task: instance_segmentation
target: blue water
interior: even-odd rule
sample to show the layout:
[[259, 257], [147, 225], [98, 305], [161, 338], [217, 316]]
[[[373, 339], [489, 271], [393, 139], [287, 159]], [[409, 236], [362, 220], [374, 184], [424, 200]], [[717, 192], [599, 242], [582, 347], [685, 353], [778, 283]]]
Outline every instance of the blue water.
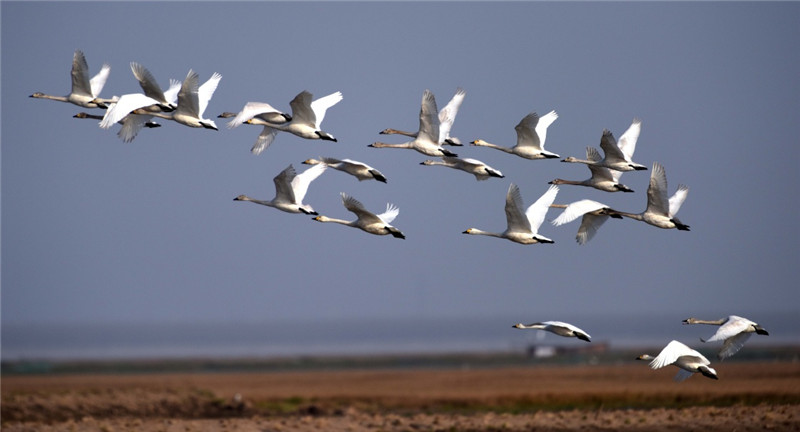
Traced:
[[[2, 329], [2, 361], [39, 359], [60, 360], [83, 359], [131, 359], [273, 357], [308, 355], [327, 355], [478, 352], [502, 352], [523, 351], [531, 344], [562, 346], [574, 346], [583, 342], [533, 330], [518, 330], [511, 327], [516, 321], [507, 317], [483, 318], [433, 318], [302, 322], [278, 321], [253, 323], [111, 324], [23, 325], [3, 324]], [[658, 316], [636, 315], [625, 317], [590, 316], [570, 318], [571, 322], [590, 333], [594, 342], [606, 342], [613, 348], [660, 347], [675, 338], [693, 346], [700, 345], [699, 337], [708, 337], [716, 331], [714, 326], [686, 326], [679, 323], [684, 317], [673, 315]], [[770, 336], [753, 336], [747, 345], [800, 345], [800, 315], [793, 313], [759, 314], [758, 321], [770, 331]]]

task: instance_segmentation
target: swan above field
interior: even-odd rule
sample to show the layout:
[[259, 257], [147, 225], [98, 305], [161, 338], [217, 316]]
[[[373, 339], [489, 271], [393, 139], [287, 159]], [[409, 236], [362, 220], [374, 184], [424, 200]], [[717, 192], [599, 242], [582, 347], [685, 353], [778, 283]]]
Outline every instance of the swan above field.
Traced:
[[423, 94], [419, 118], [419, 129], [413, 140], [398, 144], [391, 144], [380, 142], [374, 142], [367, 147], [380, 148], [412, 149], [429, 156], [457, 156], [457, 154], [451, 152], [441, 146], [442, 140], [440, 133], [440, 121], [437, 112], [437, 108], [435, 98], [432, 92], [426, 89]]
[[591, 342], [589, 334], [577, 327], [571, 324], [559, 321], [545, 321], [524, 325], [526, 324], [519, 323], [512, 326], [513, 328], [524, 329], [535, 329], [548, 331], [560, 336], [567, 337], [575, 337], [584, 341]]
[[311, 165], [324, 164], [331, 168], [353, 175], [360, 181], [373, 179], [387, 184], [387, 178], [378, 170], [362, 162], [346, 159], [341, 160], [328, 157], [320, 157], [320, 159], [308, 159], [301, 163]]
[[462, 158], [442, 156], [440, 161], [430, 160], [426, 160], [420, 163], [421, 165], [434, 166], [439, 165], [463, 171], [474, 175], [477, 180], [485, 180], [491, 177], [504, 178], [505, 176], [499, 171], [478, 160], [469, 158]]
[[274, 199], [267, 201], [254, 199], [244, 195], [237, 196], [233, 201], [248, 201], [278, 209], [290, 213], [302, 213], [314, 215], [319, 214], [310, 206], [302, 202], [307, 192], [310, 183], [322, 174], [326, 169], [327, 165], [317, 165], [309, 168], [301, 174], [297, 174], [293, 166], [291, 164], [273, 179], [275, 186], [276, 194]]
[[517, 142], [515, 146], [509, 148], [490, 143], [480, 139], [474, 140], [471, 144], [475, 146], [482, 146], [496, 149], [528, 159], [543, 159], [556, 158], [560, 157], [559, 155], [548, 151], [544, 149], [548, 127], [558, 118], [558, 114], [554, 111], [552, 111], [540, 117], [534, 112], [529, 114], [522, 119], [515, 128], [517, 136]]
[[552, 184], [547, 191], [523, 213], [523, 203], [518, 186], [512, 183], [509, 187], [506, 198], [505, 210], [507, 221], [507, 227], [505, 231], [499, 233], [483, 231], [475, 228], [469, 228], [462, 234], [483, 235], [504, 238], [520, 244], [554, 243], [554, 241], [538, 234], [538, 230], [544, 220], [547, 210], [554, 200], [558, 191], [558, 186]]
[[709, 367], [710, 363], [703, 355], [680, 342], [673, 339], [655, 358], [648, 354], [641, 355], [636, 359], [641, 360], [650, 361], [649, 365], [653, 369], [657, 369], [669, 365], [674, 365], [680, 369], [674, 380], [678, 382], [683, 381], [695, 373], [700, 373], [709, 378], [714, 379], [718, 379], [717, 373], [713, 368]]
[[396, 238], [405, 239], [404, 234], [399, 230], [390, 224], [396, 217], [399, 213], [399, 208], [391, 204], [387, 204], [386, 211], [377, 215], [369, 211], [356, 199], [341, 192], [343, 204], [347, 210], [353, 213], [357, 216], [357, 220], [351, 221], [327, 217], [322, 215], [318, 216], [312, 219], [321, 222], [327, 222], [336, 223], [360, 229], [368, 233], [376, 235], [391, 235]]
[[[590, 187], [603, 191], [610, 192], [635, 192], [623, 184], [619, 183], [619, 179], [623, 172], [592, 164], [586, 166], [590, 169], [592, 175], [588, 180], [578, 181], [565, 180], [557, 178], [550, 182], [550, 184], [563, 185], [561, 184], [576, 185]], [[587, 160], [596, 162], [601, 160], [599, 152], [594, 147], [587, 147], [586, 152]]]
[[683, 324], [698, 324], [719, 325], [720, 327], [713, 336], [705, 340], [701, 339], [704, 342], [724, 341], [723, 345], [718, 354], [718, 359], [722, 360], [731, 356], [740, 350], [748, 339], [755, 333], [761, 335], [769, 335], [769, 333], [760, 325], [748, 319], [734, 315], [725, 318], [717, 320], [704, 320], [693, 318], [688, 318], [683, 320]]
[[96, 75], [90, 79], [88, 73], [88, 65], [84, 53], [77, 49], [74, 53], [71, 74], [72, 81], [71, 92], [66, 96], [57, 96], [49, 95], [39, 92], [34, 93], [29, 97], [48, 99], [58, 101], [71, 103], [86, 108], [108, 108], [105, 104], [94, 101], [102, 90], [110, 74], [110, 65], [104, 64]]
[[[458, 111], [464, 99], [466, 93], [463, 89], [458, 87], [455, 94], [446, 106], [439, 111], [438, 116], [440, 124], [440, 132], [439, 136], [441, 145], [462, 146], [460, 139], [450, 136], [451, 129]], [[416, 138], [418, 134], [417, 132], [410, 132], [387, 128], [380, 132], [380, 134], [398, 134]]]
[[632, 158], [641, 129], [641, 122], [638, 118], [634, 118], [633, 122], [620, 138], [619, 143], [615, 140], [613, 134], [607, 129], [603, 131], [600, 146], [604, 153], [603, 159], [597, 160], [583, 160], [572, 157], [565, 158], [562, 162], [583, 163], [588, 165], [599, 166], [619, 171], [647, 170], [646, 166], [633, 162]]

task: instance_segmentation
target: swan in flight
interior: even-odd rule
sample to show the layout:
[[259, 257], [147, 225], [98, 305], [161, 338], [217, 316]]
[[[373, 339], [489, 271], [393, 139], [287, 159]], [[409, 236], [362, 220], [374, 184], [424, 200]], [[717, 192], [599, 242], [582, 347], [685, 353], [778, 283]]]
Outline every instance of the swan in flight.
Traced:
[[145, 95], [159, 102], [150, 109], [166, 112], [173, 112], [177, 107], [177, 102], [178, 96], [181, 86], [181, 82], [170, 78], [170, 85], [166, 91], [162, 90], [157, 81], [149, 70], [140, 64], [132, 61], [130, 65], [133, 74], [139, 83]]
[[162, 112], [151, 107], [155, 105], [159, 105], [159, 101], [140, 93], [122, 95], [115, 104], [109, 107], [103, 120], [100, 124], [100, 128], [108, 128], [129, 114], [149, 115], [174, 121], [189, 127], [219, 130], [212, 120], [203, 118], [204, 112], [222, 77], [219, 73], [215, 73], [203, 85], [199, 85], [199, 75], [191, 69], [180, 86], [177, 97], [177, 106], [173, 112]]
[[694, 318], [690, 318], [683, 320], [683, 324], [698, 324], [719, 325], [720, 327], [713, 336], [705, 340], [701, 339], [702, 342], [724, 341], [723, 345], [718, 354], [718, 359], [722, 360], [731, 356], [740, 350], [753, 333], [761, 335], [769, 335], [769, 333], [760, 325], [748, 319], [734, 315], [725, 318], [717, 320], [703, 320]]
[[[162, 126], [158, 123], [150, 120], [153, 116], [136, 115], [132, 114], [125, 117], [117, 123], [122, 126], [117, 135], [124, 142], [131, 142], [142, 128], [157, 128]], [[76, 118], [102, 120], [103, 116], [91, 114], [84, 112], [80, 112], [72, 117]]]
[[441, 146], [442, 139], [440, 132], [440, 125], [435, 98], [432, 92], [426, 89], [423, 94], [419, 118], [419, 129], [413, 140], [399, 144], [391, 144], [380, 142], [375, 142], [367, 147], [380, 148], [391, 148], [412, 149], [429, 156], [458, 156]]
[[29, 97], [47, 99], [71, 103], [84, 108], [108, 108], [105, 104], [94, 101], [99, 95], [105, 85], [110, 73], [110, 66], [104, 63], [100, 71], [93, 77], [89, 80], [88, 71], [88, 64], [82, 51], [76, 50], [73, 57], [72, 69], [71, 73], [72, 81], [71, 93], [66, 96], [57, 96], [49, 95], [39, 92], [34, 93]]
[[592, 200], [584, 199], [567, 205], [559, 204], [553, 204], [549, 207], [556, 208], [563, 208], [565, 209], [556, 219], [552, 221], [553, 225], [558, 226], [568, 223], [580, 217], [582, 217], [580, 226], [576, 236], [576, 241], [582, 246], [592, 239], [602, 225], [610, 217], [620, 219], [623, 217], [612, 211], [604, 204]]
[[343, 204], [347, 210], [353, 213], [357, 216], [357, 220], [353, 221], [331, 218], [321, 215], [312, 219], [321, 222], [328, 222], [337, 223], [348, 226], [358, 228], [368, 233], [378, 235], [391, 235], [396, 238], [405, 239], [404, 234], [399, 230], [390, 224], [396, 217], [399, 213], [399, 208], [391, 204], [387, 204], [386, 211], [380, 214], [375, 214], [366, 210], [362, 203], [354, 198], [343, 193], [341, 193]]
[[430, 160], [426, 160], [420, 163], [421, 165], [434, 166], [438, 165], [460, 170], [474, 175], [477, 180], [485, 180], [491, 177], [504, 178], [504, 176], [501, 172], [478, 160], [470, 158], [462, 158], [442, 156], [440, 161]]
[[473, 228], [466, 229], [462, 234], [483, 235], [504, 238], [520, 244], [554, 243], [554, 241], [538, 234], [538, 230], [544, 220], [547, 210], [554, 200], [559, 189], [557, 185], [551, 185], [547, 191], [523, 213], [523, 203], [518, 186], [512, 183], [509, 187], [507, 194], [505, 208], [507, 223], [507, 229], [500, 233], [488, 232]]
[[336, 138], [331, 134], [320, 129], [323, 120], [328, 109], [342, 100], [343, 96], [341, 92], [336, 92], [312, 101], [312, 94], [307, 91], [302, 91], [290, 102], [291, 116], [285, 114], [277, 110], [268, 104], [259, 102], [249, 102], [228, 125], [229, 129], [244, 123], [255, 125], [262, 125], [263, 129], [256, 142], [251, 149], [252, 153], [258, 155], [271, 145], [279, 131], [284, 131], [305, 139], [317, 139], [337, 142]]
[[[460, 86], [453, 97], [446, 106], [439, 111], [438, 116], [440, 124], [440, 131], [441, 145], [461, 146], [463, 145], [458, 138], [449, 136], [451, 129], [458, 111], [465, 97], [466, 93]], [[417, 132], [410, 132], [387, 128], [380, 132], [380, 134], [398, 134], [416, 138], [418, 134]]]
[[[619, 183], [619, 179], [623, 173], [622, 171], [612, 170], [608, 168], [591, 164], [586, 166], [591, 170], [591, 178], [581, 181], [577, 181], [565, 180], [556, 178], [548, 184], [564, 185], [562, 184], [585, 186], [608, 192], [635, 192], [623, 184]], [[594, 147], [587, 147], [586, 152], [587, 160], [595, 162], [602, 160], [599, 153]]]
[[524, 329], [535, 329], [548, 331], [560, 336], [567, 337], [575, 337], [583, 341], [591, 342], [589, 334], [577, 327], [571, 324], [559, 321], [545, 321], [526, 325], [521, 323], [516, 324], [512, 326], [513, 328]]
[[600, 146], [604, 153], [604, 158], [599, 160], [583, 160], [572, 157], [565, 158], [562, 162], [579, 163], [583, 163], [588, 165], [599, 166], [618, 171], [648, 170], [646, 166], [633, 162], [632, 158], [641, 129], [641, 120], [635, 117], [633, 122], [620, 138], [618, 143], [614, 138], [613, 134], [609, 130], [605, 129], [602, 134]]
[[251, 148], [251, 152], [255, 155], [261, 154], [274, 140], [277, 134], [278, 130], [271, 126], [284, 124], [292, 120], [292, 116], [286, 113], [281, 112], [270, 105], [262, 102], [248, 102], [239, 113], [225, 112], [217, 116], [220, 118], [229, 118], [233, 117], [233, 119], [227, 123], [227, 127], [231, 129], [243, 124], [260, 125], [264, 127]]
[[311, 158], [304, 161], [303, 164], [311, 165], [324, 164], [331, 168], [353, 175], [360, 181], [373, 179], [387, 184], [387, 178], [378, 170], [362, 162], [346, 159], [341, 160], [328, 157], [320, 157], [320, 160]]
[[717, 373], [713, 368], [709, 367], [710, 363], [703, 355], [678, 341], [672, 340], [655, 358], [648, 354], [644, 354], [636, 358], [640, 360], [650, 361], [649, 365], [653, 369], [658, 369], [668, 365], [674, 365], [680, 369], [678, 373], [673, 379], [677, 382], [681, 382], [696, 373], [700, 373], [709, 378], [714, 379], [718, 379]]
[[517, 142], [515, 146], [511, 147], [504, 147], [493, 144], [480, 139], [471, 142], [471, 145], [489, 147], [532, 160], [540, 159], [559, 158], [559, 155], [548, 151], [544, 149], [548, 127], [559, 117], [556, 111], [552, 111], [540, 117], [534, 112], [529, 114], [522, 119], [515, 128], [517, 136]]
[[690, 231], [689, 226], [682, 223], [675, 216], [688, 195], [689, 187], [684, 185], [679, 185], [676, 192], [669, 198], [667, 196], [667, 180], [665, 171], [662, 165], [654, 161], [651, 173], [650, 182], [647, 193], [647, 206], [644, 212], [635, 214], [612, 210], [608, 211], [622, 216], [641, 221], [660, 228], [667, 229], [675, 228], [679, 230]]
[[311, 206], [302, 202], [307, 192], [310, 183], [322, 174], [326, 169], [327, 165], [317, 165], [309, 168], [301, 174], [297, 174], [293, 166], [291, 164], [273, 179], [275, 185], [276, 193], [275, 197], [270, 201], [257, 200], [244, 195], [237, 196], [233, 201], [248, 201], [271, 207], [290, 213], [301, 213], [314, 215], [318, 214]]

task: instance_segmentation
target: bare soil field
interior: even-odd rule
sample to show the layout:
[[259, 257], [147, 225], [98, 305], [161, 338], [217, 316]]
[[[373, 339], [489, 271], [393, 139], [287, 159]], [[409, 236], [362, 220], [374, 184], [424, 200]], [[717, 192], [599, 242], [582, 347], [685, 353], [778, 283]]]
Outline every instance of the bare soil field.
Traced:
[[2, 377], [2, 430], [7, 431], [182, 431], [521, 431], [800, 431], [800, 362], [762, 362], [726, 363], [716, 369], [721, 378], [717, 381], [696, 375], [681, 384], [671, 381], [677, 370], [671, 366], [654, 372], [641, 361], [613, 365], [591, 366], [536, 366], [285, 371], [200, 373], [91, 373], [10, 375]]

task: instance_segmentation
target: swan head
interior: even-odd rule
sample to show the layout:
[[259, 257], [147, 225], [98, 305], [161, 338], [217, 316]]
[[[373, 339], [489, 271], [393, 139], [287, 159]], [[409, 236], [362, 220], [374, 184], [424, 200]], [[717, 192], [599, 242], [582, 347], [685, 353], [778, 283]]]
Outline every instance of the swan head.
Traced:
[[251, 199], [246, 195], [243, 194], [238, 196], [233, 199], [235, 201], [248, 201]]
[[81, 119], [89, 118], [89, 114], [84, 112], [80, 112], [73, 116], [73, 118], [83, 118]]
[[216, 117], [219, 118], [227, 118], [234, 117], [238, 114], [230, 112], [223, 112]]
[[428, 166], [436, 164], [435, 163], [435, 161], [431, 160], [426, 160], [422, 162], [420, 162], [420, 165], [428, 165]]
[[558, 185], [564, 184], [564, 180], [562, 179], [557, 178], [549, 182], [547, 184]]
[[318, 215], [315, 217], [311, 219], [320, 222], [327, 222], [331, 219], [323, 215]]
[[569, 156], [571, 157], [567, 157], [560, 161], [563, 162], [576, 162], [577, 160], [577, 158], [573, 157]]
[[651, 361], [655, 358], [654, 357], [648, 354], [642, 354], [636, 358], [636, 360]]
[[309, 165], [314, 165], [321, 164], [322, 162], [316, 159], [311, 158], [302, 162], [302, 164]]
[[36, 98], [42, 98], [44, 97], [44, 93], [40, 92], [34, 92], [34, 93], [29, 96], [29, 97]]
[[379, 132], [379, 134], [395, 134], [395, 130], [390, 128], [388, 128]]
[[485, 145], [486, 143], [487, 142], [481, 139], [477, 139], [475, 140], [470, 142], [471, 145], [477, 145], [475, 146]]
[[516, 328], [521, 329], [525, 328], [525, 325], [521, 323], [517, 323], [512, 326], [512, 328]]
[[462, 234], [474, 234], [476, 230], [475, 228], [470, 228], [462, 232]]
[[685, 319], [681, 322], [685, 325], [686, 324], [696, 324], [698, 321], [698, 319], [691, 317], [689, 318]]

